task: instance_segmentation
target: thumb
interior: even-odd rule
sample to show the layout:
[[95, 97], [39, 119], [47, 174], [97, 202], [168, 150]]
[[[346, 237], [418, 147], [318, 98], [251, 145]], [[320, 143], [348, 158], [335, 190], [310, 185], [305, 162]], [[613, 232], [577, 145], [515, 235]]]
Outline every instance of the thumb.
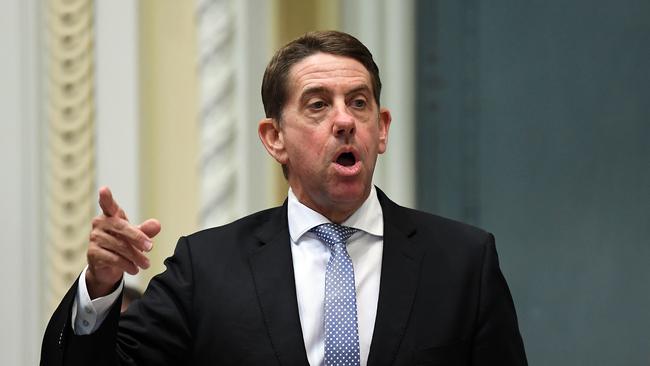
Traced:
[[160, 222], [156, 219], [149, 219], [140, 224], [138, 228], [150, 238], [152, 238], [156, 236], [161, 230], [161, 226]]

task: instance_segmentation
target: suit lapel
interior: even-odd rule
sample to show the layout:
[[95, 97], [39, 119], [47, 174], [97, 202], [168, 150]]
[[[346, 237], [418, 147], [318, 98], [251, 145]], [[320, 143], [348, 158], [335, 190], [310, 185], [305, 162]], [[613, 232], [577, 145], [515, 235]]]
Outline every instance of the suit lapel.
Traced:
[[281, 365], [304, 365], [308, 364], [301, 327], [298, 309], [287, 219], [287, 205], [286, 200], [284, 205], [275, 211], [271, 219], [262, 225], [256, 235], [259, 240], [259, 246], [253, 249], [249, 257], [249, 261], [255, 284], [257, 295], [271, 341]]
[[422, 252], [410, 239], [416, 232], [413, 223], [407, 221], [398, 212], [401, 208], [387, 198], [381, 191], [377, 189], [384, 216], [384, 244], [378, 305], [374, 331], [368, 361], [368, 366], [392, 365], [402, 340], [410, 316], [413, 303], [415, 298], [420, 271]]

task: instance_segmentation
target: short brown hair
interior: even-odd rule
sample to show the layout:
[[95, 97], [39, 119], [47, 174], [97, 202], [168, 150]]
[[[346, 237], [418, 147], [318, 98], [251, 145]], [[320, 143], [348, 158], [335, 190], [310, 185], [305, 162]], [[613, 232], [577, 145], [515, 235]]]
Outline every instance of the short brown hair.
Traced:
[[261, 91], [266, 117], [275, 119], [279, 122], [287, 97], [287, 81], [291, 67], [305, 58], [319, 52], [351, 58], [359, 62], [366, 68], [370, 75], [374, 97], [378, 107], [380, 106], [381, 83], [378, 68], [368, 48], [356, 38], [346, 33], [335, 31], [316, 31], [307, 33], [278, 50], [269, 63], [265, 71], [262, 83]]

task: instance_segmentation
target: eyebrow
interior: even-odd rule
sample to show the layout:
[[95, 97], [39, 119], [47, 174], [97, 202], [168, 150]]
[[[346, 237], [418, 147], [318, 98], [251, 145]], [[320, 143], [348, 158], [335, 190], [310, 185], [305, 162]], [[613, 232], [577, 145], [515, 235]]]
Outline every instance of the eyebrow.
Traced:
[[326, 88], [325, 88], [321, 86], [318, 86], [314, 87], [310, 87], [302, 91], [301, 95], [300, 96], [300, 100], [303, 101], [312, 96], [313, 95], [325, 93], [327, 92]]
[[[322, 86], [316, 86], [314, 87], [310, 87], [306, 89], [301, 93], [300, 100], [303, 101], [313, 95], [327, 93], [329, 92], [328, 89]], [[346, 97], [347, 96], [364, 92], [370, 94], [372, 94], [370, 89], [368, 85], [363, 84], [355, 87], [346, 93]]]
[[370, 89], [368, 85], [363, 84], [356, 87], [347, 93], [347, 95], [356, 94], [364, 92], [370, 94], [372, 94]]

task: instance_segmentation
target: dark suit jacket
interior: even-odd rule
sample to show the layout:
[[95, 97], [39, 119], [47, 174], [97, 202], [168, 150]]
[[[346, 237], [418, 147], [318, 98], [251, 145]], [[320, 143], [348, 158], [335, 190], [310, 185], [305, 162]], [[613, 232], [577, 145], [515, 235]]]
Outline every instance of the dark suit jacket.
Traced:
[[[41, 365], [308, 365], [298, 312], [285, 201], [283, 206], [254, 214], [222, 227], [202, 231], [180, 239], [173, 256], [166, 260], [167, 270], [153, 279], [141, 301], [135, 301], [120, 319], [118, 303], [98, 330], [92, 335], [76, 336], [71, 332], [70, 317], [76, 284], [70, 290], [52, 317], [45, 333], [42, 349]], [[498, 264], [493, 235], [461, 223], [398, 206], [378, 190], [384, 216], [384, 247], [377, 314], [368, 365], [527, 365], [524, 349], [511, 296]]]

